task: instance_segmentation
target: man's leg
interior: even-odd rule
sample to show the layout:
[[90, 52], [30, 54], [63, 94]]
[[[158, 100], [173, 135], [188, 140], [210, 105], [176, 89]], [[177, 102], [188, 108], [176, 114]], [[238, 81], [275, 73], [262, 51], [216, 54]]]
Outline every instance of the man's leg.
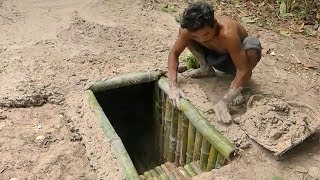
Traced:
[[190, 52], [191, 52], [198, 62], [200, 66], [198, 69], [190, 69], [183, 73], [186, 77], [187, 76], [194, 78], [201, 77], [205, 77], [214, 76], [215, 74], [215, 72], [213, 68], [207, 64], [204, 53], [199, 52], [199, 46], [196, 42], [192, 42], [187, 48], [188, 48]]

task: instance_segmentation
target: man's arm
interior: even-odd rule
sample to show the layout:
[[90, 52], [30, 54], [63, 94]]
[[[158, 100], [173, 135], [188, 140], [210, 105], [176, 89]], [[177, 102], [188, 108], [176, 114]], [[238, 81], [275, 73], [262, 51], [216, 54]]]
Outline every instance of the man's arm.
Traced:
[[180, 29], [179, 31], [179, 35], [175, 43], [171, 49], [169, 53], [168, 60], [168, 77], [170, 81], [170, 86], [175, 88], [178, 87], [177, 82], [177, 71], [179, 63], [179, 61], [178, 60], [180, 55], [187, 46], [188, 44], [189, 39], [188, 36], [184, 30]]
[[229, 38], [231, 39], [227, 41], [226, 46], [232, 59], [232, 60], [236, 67], [237, 68], [236, 75], [230, 86], [230, 88], [237, 88], [242, 87], [248, 82], [251, 77], [252, 73], [252, 69], [248, 60], [247, 57], [246, 53], [242, 46], [242, 44], [239, 38]]

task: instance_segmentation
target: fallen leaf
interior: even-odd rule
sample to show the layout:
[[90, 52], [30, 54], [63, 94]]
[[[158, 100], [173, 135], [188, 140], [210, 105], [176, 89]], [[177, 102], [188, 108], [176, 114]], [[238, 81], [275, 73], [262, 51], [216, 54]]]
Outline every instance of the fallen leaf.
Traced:
[[304, 24], [303, 22], [298, 28], [298, 32], [303, 32]]
[[281, 32], [280, 30], [280, 34], [284, 36], [288, 36], [287, 37], [291, 36], [291, 33], [290, 32], [286, 30], [282, 30]]
[[246, 16], [242, 17], [241, 18], [242, 22], [244, 22], [249, 24], [253, 24], [257, 22], [255, 19], [251, 19], [250, 17], [244, 17]]
[[281, 17], [283, 17], [286, 13], [286, 5], [285, 1], [282, 1], [279, 8], [279, 12]]

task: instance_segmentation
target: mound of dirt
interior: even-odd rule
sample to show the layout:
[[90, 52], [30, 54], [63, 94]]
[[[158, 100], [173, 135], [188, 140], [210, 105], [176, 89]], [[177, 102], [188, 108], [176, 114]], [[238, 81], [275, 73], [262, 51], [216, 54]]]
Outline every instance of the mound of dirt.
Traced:
[[295, 102], [287, 102], [278, 98], [273, 98], [258, 96], [253, 96], [248, 103], [248, 109], [246, 113], [237, 120], [241, 128], [246, 131], [248, 136], [269, 150], [273, 151], [276, 156], [280, 155], [301, 142], [315, 132], [317, 125], [317, 120], [318, 114], [315, 109], [307, 105]]

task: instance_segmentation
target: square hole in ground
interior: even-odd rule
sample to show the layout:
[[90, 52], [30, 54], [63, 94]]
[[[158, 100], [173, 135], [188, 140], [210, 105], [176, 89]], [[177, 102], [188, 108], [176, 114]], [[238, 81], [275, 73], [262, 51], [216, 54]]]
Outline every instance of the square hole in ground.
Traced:
[[95, 95], [100, 105], [126, 148], [139, 174], [140, 174], [159, 165], [159, 152], [156, 152], [155, 143], [155, 136], [153, 114], [154, 104], [153, 100], [154, 92], [154, 83], [142, 83], [144, 84], [133, 85], [101, 92], [95, 93]]

